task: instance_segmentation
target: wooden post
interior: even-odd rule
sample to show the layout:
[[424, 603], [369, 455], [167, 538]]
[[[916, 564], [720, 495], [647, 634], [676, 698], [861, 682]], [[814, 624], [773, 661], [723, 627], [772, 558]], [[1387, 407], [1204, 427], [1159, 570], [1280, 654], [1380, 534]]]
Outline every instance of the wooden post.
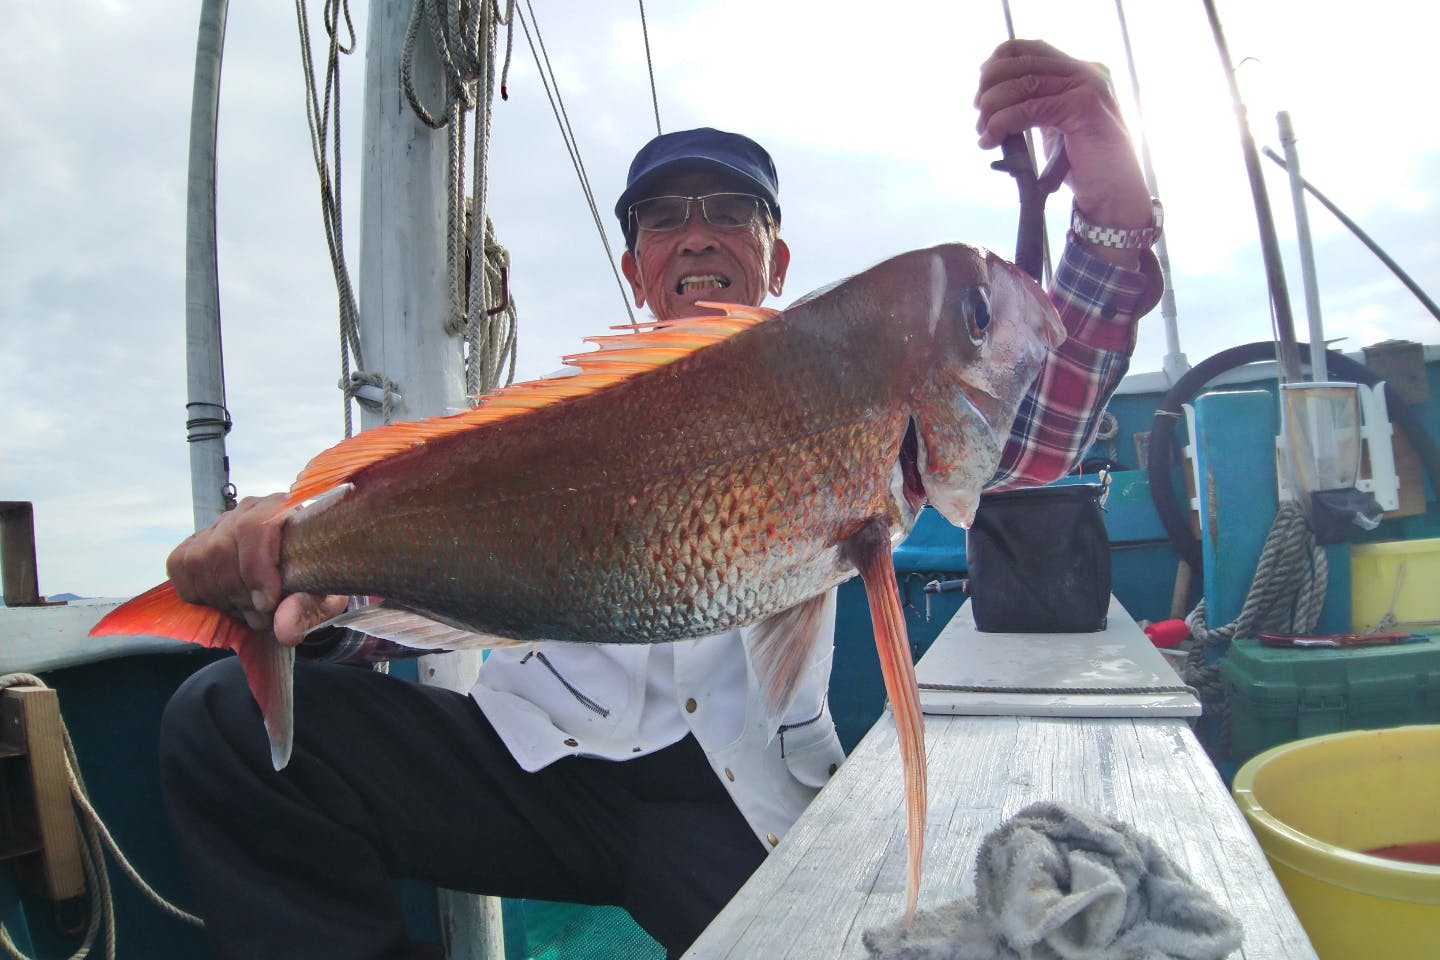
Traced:
[[[32, 880], [50, 900], [66, 900], [81, 896], [86, 891], [78, 832], [64, 750], [63, 733], [57, 693], [48, 687], [18, 686], [6, 689], [0, 699], [0, 750], [8, 762], [25, 763], [29, 776], [4, 778], [4, 789], [10, 790], [21, 784], [26, 797], [9, 796], [8, 803], [25, 811], [14, 826], [16, 834], [26, 837], [25, 850], [17, 846], [8, 853], [18, 856], [22, 875]], [[6, 843], [14, 845], [19, 837], [9, 837]]]
[[28, 501], [0, 501], [0, 567], [3, 571], [3, 595], [5, 605], [10, 607], [36, 605], [43, 603], [38, 591], [38, 578], [32, 503]]

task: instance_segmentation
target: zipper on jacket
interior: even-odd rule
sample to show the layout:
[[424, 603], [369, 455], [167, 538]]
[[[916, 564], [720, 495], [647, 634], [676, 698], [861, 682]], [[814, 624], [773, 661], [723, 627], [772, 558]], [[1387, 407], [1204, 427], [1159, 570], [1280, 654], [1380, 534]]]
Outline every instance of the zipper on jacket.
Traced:
[[786, 756], [784, 735], [787, 731], [804, 727], [812, 724], [820, 720], [824, 713], [828, 699], [828, 690], [822, 697], [822, 702], [818, 711], [813, 717], [794, 723], [781, 725], [777, 731], [780, 738], [781, 754], [782, 760]]
[[544, 653], [532, 650], [526, 653], [521, 661], [522, 665], [527, 662], [533, 657], [543, 664], [562, 685], [585, 707], [602, 717], [608, 717], [610, 711], [587, 696], [572, 684], [553, 666]]

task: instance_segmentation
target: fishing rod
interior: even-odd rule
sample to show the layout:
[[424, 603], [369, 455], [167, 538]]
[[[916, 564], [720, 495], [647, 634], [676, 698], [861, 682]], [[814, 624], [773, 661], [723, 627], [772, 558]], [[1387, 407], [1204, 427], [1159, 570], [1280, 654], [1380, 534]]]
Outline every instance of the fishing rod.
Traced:
[[1233, 101], [1239, 132], [1239, 137], [1254, 200], [1277, 338], [1277, 355], [1283, 381], [1299, 383], [1302, 379], [1300, 358], [1276, 231], [1255, 143], [1246, 118], [1246, 109], [1240, 93], [1233, 64], [1213, 0], [1202, 0], [1208, 17]]
[[[1166, 344], [1166, 353], [1162, 361], [1162, 369], [1170, 382], [1176, 382], [1191, 367], [1180, 343], [1177, 304], [1168, 252], [1168, 238], [1163, 232], [1155, 241], [1153, 249], [1158, 261], [1163, 282], [1160, 310], [1164, 325]], [[1151, 197], [1161, 197], [1151, 153], [1140, 82], [1122, 0], [1115, 0], [1117, 20], [1127, 65], [1137, 120], [1138, 145], [1144, 178]]]
[[[1069, 172], [1069, 164], [1062, 138], [1054, 155], [1049, 158], [1043, 171], [1037, 176], [1029, 132], [1027, 131], [1006, 137], [1001, 145], [1002, 159], [992, 162], [991, 168], [1008, 173], [1015, 178], [1020, 200], [1020, 214], [1017, 234], [1015, 264], [1043, 285], [1049, 273], [1044, 207], [1048, 196], [1057, 190]], [[1012, 41], [1016, 38], [1008, 0], [1001, 0], [1008, 36]]]

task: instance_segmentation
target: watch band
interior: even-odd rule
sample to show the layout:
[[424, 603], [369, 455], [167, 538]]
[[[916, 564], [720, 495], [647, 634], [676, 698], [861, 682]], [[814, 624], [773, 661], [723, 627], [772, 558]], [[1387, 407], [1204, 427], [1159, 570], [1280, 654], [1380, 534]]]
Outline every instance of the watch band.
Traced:
[[1086, 220], [1077, 207], [1072, 207], [1070, 230], [1081, 241], [1097, 246], [1120, 249], [1149, 249], [1158, 239], [1162, 232], [1164, 213], [1162, 204], [1158, 199], [1152, 198], [1152, 223], [1148, 226], [1136, 229], [1119, 229], [1094, 225]]

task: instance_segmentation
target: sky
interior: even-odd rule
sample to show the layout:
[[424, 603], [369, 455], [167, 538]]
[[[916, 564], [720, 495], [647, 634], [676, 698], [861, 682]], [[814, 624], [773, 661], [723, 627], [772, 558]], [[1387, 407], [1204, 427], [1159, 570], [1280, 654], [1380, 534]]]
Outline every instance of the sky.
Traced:
[[[163, 579], [165, 554], [192, 529], [185, 405], [185, 206], [189, 117], [199, 5], [162, 0], [4, 0], [0, 41], [0, 500], [34, 501], [41, 594], [127, 597]], [[1006, 35], [1001, 2], [650, 1], [645, 10], [664, 130], [706, 125], [748, 133], [770, 149], [780, 173], [785, 235], [795, 255], [780, 305], [907, 249], [958, 239], [1014, 252], [1015, 187], [977, 146], [972, 103], [980, 63]], [[220, 105], [218, 235], [231, 476], [242, 497], [284, 490], [310, 457], [342, 437], [336, 301], [309, 144], [295, 10], [283, 2], [230, 4]], [[1216, 0], [1258, 143], [1279, 149], [1274, 112], [1293, 115], [1304, 176], [1367, 230], [1434, 298], [1440, 295], [1440, 134], [1429, 99], [1435, 14], [1416, 2], [1375, 0], [1343, 16], [1303, 2]], [[1200, 0], [1129, 0], [1126, 10], [1166, 233], [1183, 355], [1193, 364], [1231, 345], [1269, 338], [1271, 324], [1254, 210], [1224, 72]], [[517, 380], [548, 374], [587, 337], [626, 319], [621, 297], [522, 33], [516, 33], [507, 101], [495, 103], [490, 172], [492, 218], [513, 259], [511, 288], [520, 312]], [[638, 5], [632, 0], [530, 0], [613, 247], [623, 243], [609, 211], [634, 151], [656, 130]], [[1434, 319], [1332, 216], [1309, 204], [1325, 336], [1349, 351], [1390, 338], [1440, 342]], [[1140, 132], [1113, 0], [1010, 0], [1016, 32], [1112, 67], [1137, 144]], [[347, 258], [358, 265], [364, 66], [360, 53], [342, 59], [342, 160]], [[1301, 339], [1307, 329], [1293, 211], [1284, 171], [1262, 159]], [[1169, 348], [1159, 311], [1143, 319], [1132, 371], [1158, 371]], [[1064, 233], [1065, 191], [1051, 199], [1052, 237]], [[323, 51], [320, 2], [310, 3], [312, 42]], [[353, 0], [362, 46], [366, 4]]]

